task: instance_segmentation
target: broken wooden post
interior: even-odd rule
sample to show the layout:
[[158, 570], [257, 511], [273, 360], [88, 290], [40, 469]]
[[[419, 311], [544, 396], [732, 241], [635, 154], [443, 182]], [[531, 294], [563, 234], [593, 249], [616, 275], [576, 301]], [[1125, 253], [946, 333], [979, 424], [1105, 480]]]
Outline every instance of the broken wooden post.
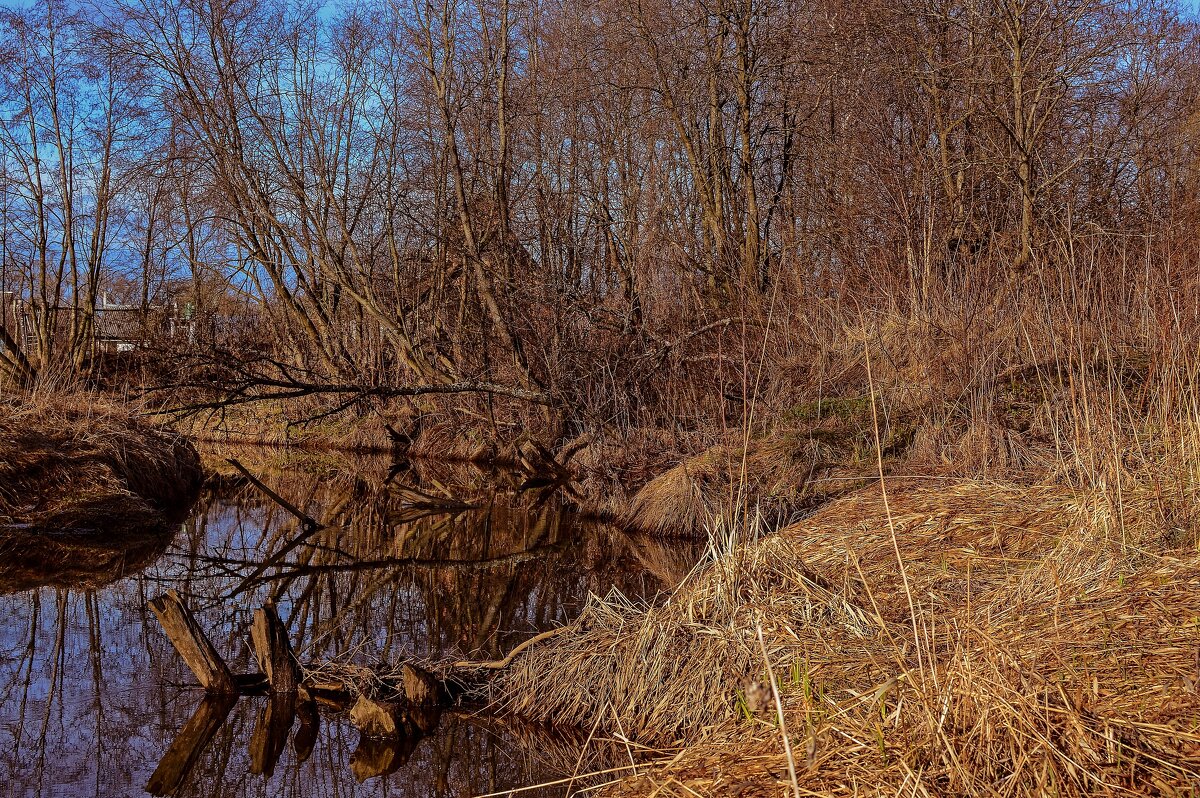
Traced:
[[265, 674], [272, 693], [295, 693], [301, 681], [299, 664], [292, 650], [287, 636], [287, 632], [273, 604], [268, 603], [255, 612], [251, 630], [251, 645], [260, 670]]
[[204, 689], [210, 693], [233, 694], [238, 692], [234, 677], [175, 590], [169, 590], [166, 594], [151, 601], [150, 605], [160, 622], [171, 643]]
[[427, 706], [437, 704], [439, 696], [439, 683], [431, 673], [405, 662], [401, 667], [400, 677], [397, 681], [397, 687], [403, 691], [404, 697], [410, 705]]

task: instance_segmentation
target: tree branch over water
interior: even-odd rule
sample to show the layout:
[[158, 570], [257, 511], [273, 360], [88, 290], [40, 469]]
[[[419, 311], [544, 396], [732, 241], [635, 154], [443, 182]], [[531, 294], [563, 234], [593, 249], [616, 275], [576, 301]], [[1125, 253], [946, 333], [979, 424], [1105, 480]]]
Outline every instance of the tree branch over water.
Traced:
[[505, 397], [537, 405], [552, 406], [556, 403], [549, 393], [477, 379], [462, 378], [451, 381], [412, 385], [362, 384], [328, 378], [310, 369], [294, 367], [266, 355], [241, 360], [226, 351], [225, 356], [204, 357], [185, 365], [181, 370], [185, 376], [166, 385], [150, 389], [149, 393], [192, 391], [200, 398], [164, 408], [158, 414], [186, 417], [206, 410], [219, 410], [251, 403], [321, 396], [345, 396], [342, 408], [362, 399], [387, 399], [428, 395], [478, 394]]
[[[462, 381], [446, 384], [403, 386], [362, 386], [350, 384], [329, 384], [296, 382], [284, 383], [268, 380], [259, 380], [255, 384], [237, 386], [229, 398], [196, 403], [159, 412], [187, 414], [207, 409], [216, 409], [255, 402], [320, 395], [353, 395], [364, 398], [371, 397], [383, 398], [410, 397], [431, 394], [453, 394], [476, 393], [508, 397], [536, 404], [549, 406], [554, 403], [548, 394], [514, 387], [479, 381]], [[256, 393], [255, 389], [269, 389]]]

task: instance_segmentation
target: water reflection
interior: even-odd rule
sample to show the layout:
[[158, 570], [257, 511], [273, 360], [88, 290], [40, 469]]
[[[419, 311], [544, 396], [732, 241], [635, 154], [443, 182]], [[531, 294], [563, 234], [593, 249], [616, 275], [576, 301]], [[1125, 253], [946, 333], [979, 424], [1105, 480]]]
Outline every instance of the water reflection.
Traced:
[[[86, 550], [78, 540], [52, 541], [60, 549], [0, 549], [0, 585], [11, 594], [0, 596], [0, 780], [12, 796], [145, 795], [144, 790], [190, 796], [336, 796], [479, 795], [568, 776], [576, 769], [609, 762], [615, 750], [567, 735], [452, 711], [443, 713], [424, 736], [400, 745], [363, 741], [342, 712], [292, 720], [265, 698], [244, 699], [233, 706], [204, 703], [145, 603], [171, 587], [183, 595], [235, 671], [254, 671], [246, 639], [252, 611], [270, 597], [277, 603], [302, 661], [349, 654], [365, 664], [409, 657], [498, 657], [523, 639], [573, 617], [588, 594], [617, 589], [632, 597], [651, 597], [681, 579], [698, 552], [690, 548], [633, 538], [560, 511], [553, 496], [516, 495], [506, 474], [422, 462], [397, 471], [384, 461], [263, 462], [275, 452], [241, 456], [247, 466], [289, 502], [324, 525], [314, 531], [234, 472], [208, 485], [196, 510], [173, 541], [141, 541], [129, 550], [109, 545], [73, 559], [62, 552]], [[563, 795], [562, 785], [526, 794]]]
[[100, 588], [143, 570], [165, 552], [172, 539], [171, 531], [155, 530], [144, 533], [123, 532], [115, 536], [88, 531], [53, 530], [35, 533], [19, 526], [0, 527], [0, 594], [24, 592], [43, 587], [53, 587], [79, 590]]

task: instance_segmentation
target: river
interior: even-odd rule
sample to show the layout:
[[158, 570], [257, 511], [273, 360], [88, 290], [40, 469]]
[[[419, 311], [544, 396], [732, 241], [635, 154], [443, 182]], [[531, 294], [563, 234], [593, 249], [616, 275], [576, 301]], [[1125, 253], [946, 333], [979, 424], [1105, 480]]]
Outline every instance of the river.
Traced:
[[[255, 726], [262, 723], [266, 698], [242, 697], [200, 750], [188, 750], [184, 764], [161, 764], [204, 696], [169, 644], [146, 602], [172, 588], [181, 595], [235, 672], [255, 671], [245, 638], [254, 608], [274, 599], [302, 662], [336, 658], [368, 665], [410, 658], [498, 657], [532, 635], [573, 619], [590, 596], [617, 591], [633, 601], [654, 600], [680, 581], [700, 555], [697, 546], [639, 538], [560, 509], [558, 496], [516, 491], [519, 479], [502, 472], [427, 461], [400, 465], [379, 458], [301, 457], [266, 449], [238, 455], [261, 481], [324, 526], [314, 532], [231, 468], [209, 481], [196, 505], [172, 538], [106, 542], [79, 530], [38, 534], [16, 529], [0, 540], [0, 792], [9, 796], [145, 796], [152, 781], [155, 792], [183, 796], [337, 796], [480, 796], [553, 782], [605, 767], [628, 750], [575, 732], [534, 727], [469, 707], [444, 710], [426, 734], [389, 744], [362, 739], [343, 712], [322, 708], [316, 723], [295, 724], [282, 751], [255, 751]], [[521, 791], [520, 796], [563, 795], [587, 779]]]

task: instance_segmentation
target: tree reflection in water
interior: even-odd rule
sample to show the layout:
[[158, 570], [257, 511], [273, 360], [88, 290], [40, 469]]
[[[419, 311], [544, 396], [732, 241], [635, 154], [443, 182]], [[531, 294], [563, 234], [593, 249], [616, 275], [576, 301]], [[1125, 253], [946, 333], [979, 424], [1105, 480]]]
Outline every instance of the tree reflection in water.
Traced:
[[[149, 599], [172, 587], [183, 595], [235, 671], [254, 671], [246, 640], [252, 610], [269, 598], [276, 600], [302, 661], [345, 655], [365, 664], [416, 657], [497, 657], [527, 637], [571, 619], [589, 595], [617, 589], [633, 598], [651, 598], [681, 580], [700, 552], [693, 546], [638, 539], [560, 511], [554, 498], [519, 496], [506, 488], [506, 476], [454, 465], [419, 463], [397, 472], [386, 462], [365, 459], [257, 465], [245, 462], [285, 499], [325, 524], [313, 532], [241, 478], [215, 478], [174, 541], [136, 541], [119, 554], [111, 541], [100, 547], [75, 539], [49, 541], [40, 559], [24, 537], [20, 573], [0, 572], [0, 672], [0, 780], [13, 796], [140, 795], [179, 733], [200, 730], [213, 737], [179, 782], [153, 785], [185, 796], [469, 796], [551, 780], [627, 759], [626, 749], [572, 736], [452, 711], [444, 713], [426, 738], [399, 745], [364, 743], [343, 714], [291, 725], [286, 745], [253, 732], [265, 713], [266, 698], [242, 699], [223, 718], [225, 707], [207, 707], [146, 606]], [[563, 795], [563, 786], [525, 794]]]

